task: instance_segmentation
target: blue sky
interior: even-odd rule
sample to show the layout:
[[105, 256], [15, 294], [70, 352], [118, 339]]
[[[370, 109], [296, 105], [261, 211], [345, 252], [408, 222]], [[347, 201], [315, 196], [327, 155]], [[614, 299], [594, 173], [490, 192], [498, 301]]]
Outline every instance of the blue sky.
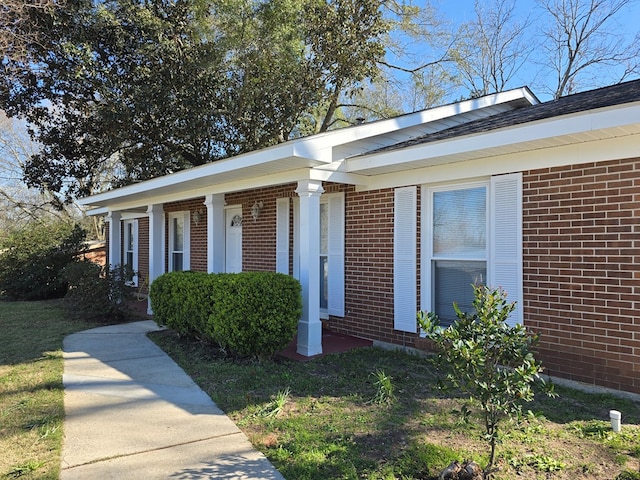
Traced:
[[[475, 15], [474, 10], [474, 0], [434, 0], [433, 4], [448, 18], [453, 20], [456, 24], [473, 19]], [[636, 0], [632, 0], [629, 5], [625, 6], [616, 16], [616, 20], [620, 24], [621, 28], [630, 33], [637, 33], [640, 27], [640, 1]], [[540, 15], [540, 10], [537, 4], [536, 0], [516, 0], [516, 13], [524, 17], [528, 15]], [[416, 5], [424, 5], [425, 0], [417, 0]], [[585, 2], [590, 0], [584, 0]]]
[[[547, 100], [551, 98], [550, 92], [545, 92], [544, 85], [554, 84], [553, 80], [542, 74], [543, 67], [539, 64], [535, 64], [532, 57], [510, 82], [509, 87], [529, 86], [541, 100]], [[474, 0], [432, 0], [432, 4], [440, 13], [443, 19], [452, 23], [452, 29], [457, 28], [460, 24], [475, 19]], [[640, 0], [632, 0], [629, 5], [622, 8], [612, 20], [608, 23], [610, 31], [624, 33], [630, 39], [637, 35], [640, 30]], [[529, 31], [533, 37], [530, 44], [537, 45], [542, 41], [539, 35], [540, 26], [544, 20], [543, 12], [535, 0], [516, 0], [515, 12], [517, 17], [523, 19], [529, 17], [538, 27]], [[619, 76], [609, 68], [597, 73], [599, 82], [606, 84], [614, 83], [619, 80]], [[429, 60], [429, 52], [424, 49], [424, 45], [416, 44], [412, 47], [416, 52], [424, 52], [425, 59]], [[429, 0], [416, 0], [415, 5], [424, 6]], [[542, 50], [538, 47], [533, 50], [533, 55], [539, 54]], [[491, 0], [486, 4], [493, 4]], [[584, 0], [585, 4], [590, 0]]]

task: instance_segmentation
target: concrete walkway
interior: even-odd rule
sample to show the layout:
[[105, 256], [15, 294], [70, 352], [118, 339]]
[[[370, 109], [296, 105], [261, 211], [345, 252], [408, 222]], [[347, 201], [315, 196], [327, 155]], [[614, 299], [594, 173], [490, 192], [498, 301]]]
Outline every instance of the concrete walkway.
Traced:
[[255, 450], [242, 432], [186, 374], [183, 370], [145, 335], [159, 328], [153, 321], [139, 322], [98, 328], [70, 335], [64, 339], [64, 404], [66, 413], [61, 475], [61, 480], [108, 479], [148, 480], [159, 479], [251, 479], [284, 480], [282, 476], [261, 453]]

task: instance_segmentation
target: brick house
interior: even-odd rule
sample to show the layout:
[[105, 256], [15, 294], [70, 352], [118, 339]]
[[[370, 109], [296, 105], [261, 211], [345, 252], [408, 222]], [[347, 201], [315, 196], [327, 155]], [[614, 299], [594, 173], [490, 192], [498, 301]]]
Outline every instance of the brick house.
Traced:
[[93, 207], [92, 214], [108, 215], [109, 263], [129, 262], [140, 274], [139, 282], [152, 280], [165, 271], [189, 269], [213, 272], [271, 270], [293, 275], [302, 283], [304, 309], [298, 332], [298, 353], [309, 356], [322, 353], [322, 325], [336, 331], [390, 344], [415, 348], [420, 342], [416, 310], [436, 310], [444, 320], [452, 318], [452, 302], [469, 305], [473, 281], [503, 287], [518, 306], [511, 319], [543, 334], [538, 356], [552, 376], [640, 394], [640, 92], [639, 80], [540, 103], [526, 87], [410, 114], [307, 137], [86, 198], [81, 203]]

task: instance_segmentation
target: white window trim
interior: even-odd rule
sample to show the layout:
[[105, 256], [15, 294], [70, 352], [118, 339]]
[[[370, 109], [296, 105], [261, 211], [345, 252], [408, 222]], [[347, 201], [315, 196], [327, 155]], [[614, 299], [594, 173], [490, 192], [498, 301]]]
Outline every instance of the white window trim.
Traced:
[[173, 258], [172, 253], [174, 252], [173, 241], [173, 219], [182, 217], [184, 221], [183, 242], [183, 266], [182, 270], [190, 270], [190, 211], [182, 211], [180, 212], [172, 212], [168, 214], [168, 233], [169, 231], [168, 240], [169, 238], [168, 247], [168, 272], [174, 271], [173, 264]]
[[[421, 223], [425, 227], [422, 229], [421, 250], [423, 252], [421, 264], [422, 279], [421, 283], [422, 287], [421, 292], [421, 310], [428, 311], [433, 311], [433, 273], [431, 268], [433, 257], [433, 228], [432, 224], [433, 212], [433, 204], [432, 197], [434, 193], [439, 192], [468, 189], [482, 187], [486, 189], [486, 207], [485, 230], [487, 234], [484, 259], [470, 257], [469, 261], [485, 261], [487, 268], [487, 276], [489, 271], [489, 245], [491, 244], [490, 231], [490, 214], [489, 209], [490, 187], [490, 182], [488, 178], [486, 181], [452, 183], [444, 185], [422, 187], [422, 201], [423, 205]], [[487, 278], [486, 280], [489, 285], [491, 280]], [[447, 258], [442, 257], [441, 260], [447, 260]]]
[[[320, 206], [325, 205], [327, 206], [327, 217], [328, 223], [327, 227], [328, 231], [328, 236], [331, 237], [330, 227], [331, 225], [331, 213], [329, 207], [329, 196], [332, 194], [324, 194], [320, 199]], [[328, 320], [330, 316], [328, 304], [327, 308], [319, 307], [319, 315], [321, 319]], [[319, 262], [320, 257], [325, 256], [328, 262], [329, 256], [328, 251], [324, 253], [322, 252], [321, 239], [319, 245], [319, 256], [316, 262]], [[327, 295], [330, 296], [331, 290], [331, 269], [329, 266], [329, 273], [327, 281]], [[321, 267], [319, 271], [320, 272], [319, 289], [318, 293], [321, 294], [322, 276], [323, 272]], [[322, 226], [322, 222], [321, 220], [322, 216], [320, 213], [319, 231], [321, 234]], [[322, 299], [320, 299], [320, 306], [322, 302]]]
[[510, 318], [510, 324], [523, 323], [522, 293], [523, 289], [522, 252], [522, 175], [517, 173], [488, 178], [484, 181], [448, 183], [444, 185], [423, 185], [421, 189], [422, 206], [421, 217], [421, 267], [421, 311], [432, 311], [432, 281], [433, 277], [431, 269], [432, 251], [432, 230], [431, 219], [433, 214], [432, 197], [432, 192], [454, 190], [483, 186], [487, 187], [486, 244], [487, 275], [486, 284], [492, 287], [497, 287], [495, 275], [495, 223], [503, 220], [496, 219], [496, 206], [494, 201], [496, 185], [496, 179], [512, 180], [518, 182], [517, 207], [517, 214], [514, 219], [516, 232], [515, 236], [517, 243], [517, 255], [518, 285], [514, 291], [508, 292], [510, 301], [517, 300], [517, 308]]
[[320, 319], [327, 319], [331, 316], [344, 317], [344, 305], [345, 289], [344, 270], [345, 196], [343, 192], [323, 194], [320, 199], [320, 204], [326, 204], [328, 209], [328, 227], [329, 231], [328, 246], [328, 250], [325, 254], [329, 262], [328, 289], [329, 299], [327, 309], [320, 309]]
[[129, 251], [127, 248], [129, 243], [128, 241], [129, 225], [132, 225], [133, 247], [132, 254], [132, 263], [131, 268], [136, 273], [129, 284], [136, 287], [138, 286], [138, 277], [137, 273], [139, 268], [138, 263], [139, 252], [138, 245], [139, 234], [138, 225], [138, 219], [133, 220], [125, 220], [123, 223], [124, 230], [123, 247], [123, 260], [122, 264], [126, 265], [126, 256]]
[[345, 279], [345, 194], [341, 192], [340, 193], [330, 194], [326, 196], [329, 212], [329, 241], [327, 254], [329, 265], [329, 276], [328, 285], [329, 295], [327, 313], [332, 316], [344, 317]]

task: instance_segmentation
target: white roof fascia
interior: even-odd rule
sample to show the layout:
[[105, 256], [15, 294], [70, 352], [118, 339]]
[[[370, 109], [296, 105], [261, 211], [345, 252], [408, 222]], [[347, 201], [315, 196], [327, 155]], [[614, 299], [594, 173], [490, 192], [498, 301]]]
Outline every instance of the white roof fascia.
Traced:
[[637, 157], [640, 143], [640, 133], [623, 136], [557, 146], [540, 149], [523, 151], [501, 155], [490, 155], [456, 163], [445, 163], [370, 177], [368, 188], [356, 187], [356, 191], [373, 190], [420, 184], [434, 184], [485, 179], [490, 176], [523, 171], [613, 160]]
[[308, 142], [322, 141], [323, 145], [335, 146], [392, 132], [442, 119], [464, 113], [500, 104], [504, 104], [512, 102], [522, 102], [528, 105], [535, 105], [541, 103], [526, 86], [507, 91], [427, 109], [387, 119], [378, 120], [354, 126], [322, 133], [299, 139]]
[[102, 208], [96, 208], [88, 210], [84, 213], [88, 216], [106, 215], [109, 213], [109, 209], [105, 207], [100, 207]]
[[[143, 218], [148, 216], [146, 212], [139, 209], [137, 210], [120, 211], [122, 220], [129, 220], [139, 218]], [[114, 210], [106, 207], [102, 207], [100, 208], [92, 209], [85, 212], [86, 216], [90, 216], [107, 215]]]
[[315, 148], [315, 153], [324, 158], [318, 159], [302, 156], [300, 152], [308, 152], [313, 149], [303, 147], [293, 141], [260, 150], [220, 160], [135, 184], [112, 190], [87, 197], [78, 200], [79, 205], [100, 205], [108, 201], [113, 201], [120, 197], [134, 196], [169, 187], [175, 187], [181, 184], [187, 185], [191, 182], [201, 180], [205, 177], [214, 177], [221, 174], [237, 172], [239, 178], [251, 176], [242, 174], [252, 167], [266, 166], [280, 162], [287, 163], [287, 167], [282, 169], [290, 168], [291, 164], [299, 160], [301, 166], [313, 167], [331, 161], [331, 154], [324, 151], [320, 148]]
[[[526, 148], [525, 143], [585, 133], [592, 133], [603, 130], [636, 125], [640, 125], [640, 101], [632, 104], [619, 105], [531, 122], [481, 133], [476, 133], [413, 146], [355, 157], [345, 160], [348, 173], [370, 174], [375, 175], [375, 169], [393, 166], [400, 170], [424, 166], [432, 158], [435, 164], [444, 157], [520, 144]], [[416, 162], [421, 164], [412, 167]]]
[[310, 172], [310, 180], [314, 180], [326, 182], [332, 182], [353, 185], [366, 186], [369, 182], [369, 177], [362, 175], [353, 174], [337, 170], [313, 169]]
[[286, 184], [309, 179], [311, 169], [305, 168], [291, 169], [281, 172], [249, 178], [217, 185], [213, 186], [206, 191], [207, 194], [227, 193], [251, 190], [259, 188]]
[[129, 220], [146, 217], [147, 217], [146, 209], [143, 211], [135, 211], [129, 210], [131, 211], [125, 211], [121, 212], [121, 219], [124, 220]]
[[154, 189], [136, 195], [128, 196], [122, 196], [102, 202], [106, 205], [103, 210], [122, 211], [135, 209], [155, 204], [162, 204], [177, 201], [202, 197], [208, 194], [228, 193], [242, 191], [271, 186], [287, 184], [310, 179], [310, 168], [302, 168], [279, 173], [253, 177], [211, 186], [188, 189], [167, 193], [158, 193]]

